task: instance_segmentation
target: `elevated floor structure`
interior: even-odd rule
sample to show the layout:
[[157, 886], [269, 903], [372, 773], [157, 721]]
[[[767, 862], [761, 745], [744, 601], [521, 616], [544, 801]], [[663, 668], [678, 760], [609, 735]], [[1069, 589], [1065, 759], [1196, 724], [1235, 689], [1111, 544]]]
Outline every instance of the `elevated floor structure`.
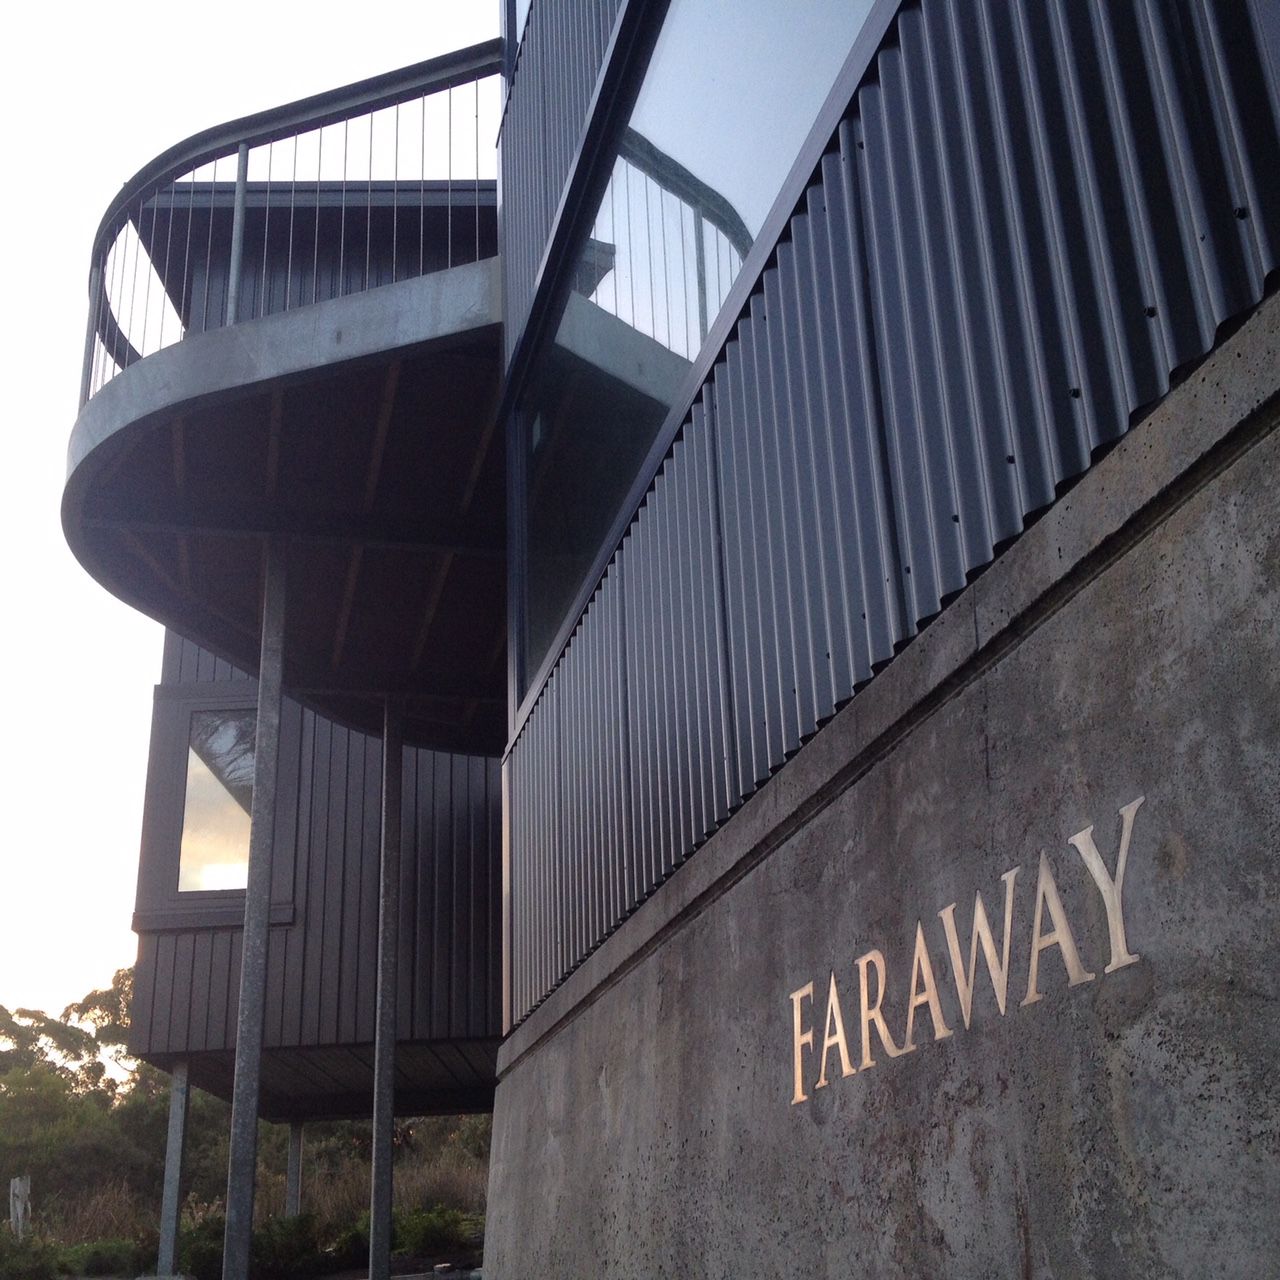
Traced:
[[[133, 1051], [174, 1073], [162, 1231], [161, 1272], [173, 1270], [187, 1089], [201, 1086], [232, 1100], [224, 1275], [248, 1275], [259, 1118], [292, 1121], [290, 1208], [296, 1211], [302, 1120], [373, 1114], [370, 1274], [389, 1271], [393, 1115], [487, 1110], [500, 1031], [500, 793], [497, 758], [505, 735], [505, 463], [496, 421], [500, 324], [494, 179], [480, 171], [481, 105], [494, 100], [501, 48], [495, 41], [206, 131], [161, 156], [132, 179], [104, 217], [93, 252], [81, 411], [72, 432], [62, 518], [71, 549], [106, 587], [172, 628], [155, 713], [136, 924], [140, 937]], [[471, 93], [469, 180], [455, 173], [454, 89]], [[352, 175], [347, 146], [352, 125], [366, 141], [367, 175]], [[292, 176], [282, 183], [273, 164], [278, 144], [292, 148]], [[340, 176], [325, 159], [325, 134], [340, 132]]]

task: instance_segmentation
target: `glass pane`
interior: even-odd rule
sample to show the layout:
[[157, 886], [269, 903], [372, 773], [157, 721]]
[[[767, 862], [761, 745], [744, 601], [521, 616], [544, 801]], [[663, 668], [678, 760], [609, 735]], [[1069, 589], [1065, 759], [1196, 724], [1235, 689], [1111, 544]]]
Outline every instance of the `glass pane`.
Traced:
[[191, 721], [179, 873], [179, 891], [242, 889], [246, 887], [253, 786], [256, 712], [248, 709], [194, 712]]
[[551, 348], [542, 355], [524, 402], [528, 432], [528, 522], [526, 676], [535, 672], [559, 628], [740, 270], [869, 12], [870, 0], [672, 0], [589, 235], [578, 253], [570, 292]]
[[531, 0], [515, 0], [514, 11], [514, 28], [510, 34], [514, 42], [518, 44], [523, 34], [530, 7]]

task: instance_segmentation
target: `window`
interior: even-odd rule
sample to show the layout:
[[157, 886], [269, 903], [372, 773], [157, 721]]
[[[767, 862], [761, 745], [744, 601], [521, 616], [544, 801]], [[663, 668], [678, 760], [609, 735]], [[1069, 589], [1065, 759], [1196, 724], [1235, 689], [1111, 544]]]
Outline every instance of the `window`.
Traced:
[[180, 892], [241, 889], [246, 887], [253, 788], [256, 713], [249, 709], [194, 711], [191, 716], [187, 756], [186, 781], [179, 860], [178, 888]]
[[513, 23], [509, 35], [513, 44], [518, 44], [522, 38], [532, 0], [512, 0], [512, 8], [509, 12], [513, 14]]
[[[243, 677], [219, 682], [161, 684], [157, 689], [153, 717], [134, 928], [140, 931], [237, 927], [243, 920], [247, 876], [256, 732], [256, 685]], [[292, 921], [298, 830], [296, 807], [277, 807], [270, 894], [271, 923], [282, 924]], [[281, 787], [298, 787], [301, 765], [302, 710], [287, 698], [282, 707], [279, 773]]]
[[552, 343], [539, 356], [522, 400], [526, 458], [525, 685], [547, 654], [705, 340], [872, 6], [869, 0], [672, 0], [630, 118], [615, 149], [609, 180], [573, 268], [571, 288]]

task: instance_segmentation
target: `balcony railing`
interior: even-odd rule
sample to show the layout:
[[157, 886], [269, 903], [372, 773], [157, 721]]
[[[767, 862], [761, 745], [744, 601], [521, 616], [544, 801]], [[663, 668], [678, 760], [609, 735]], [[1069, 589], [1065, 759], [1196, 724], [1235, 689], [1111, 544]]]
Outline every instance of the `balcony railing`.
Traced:
[[634, 130], [625, 130], [618, 154], [587, 243], [579, 257], [574, 287], [610, 314], [691, 362], [696, 356], [752, 243], [753, 235], [728, 200]]
[[91, 259], [88, 320], [80, 396], [81, 406], [127, 366], [192, 334], [346, 295], [496, 254], [495, 146], [500, 110], [501, 41], [495, 40], [208, 130], [176, 146], [147, 165], [127, 184], [100, 223]]

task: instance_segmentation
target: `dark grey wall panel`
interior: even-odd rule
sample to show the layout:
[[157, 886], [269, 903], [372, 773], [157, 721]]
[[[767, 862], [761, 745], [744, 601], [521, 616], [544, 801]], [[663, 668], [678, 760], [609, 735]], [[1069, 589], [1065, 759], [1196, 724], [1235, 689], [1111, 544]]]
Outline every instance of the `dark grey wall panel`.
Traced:
[[162, 661], [162, 683], [169, 685], [178, 684], [213, 683], [252, 679], [249, 675], [173, 632], [166, 629]]
[[[380, 742], [287, 702], [286, 732], [281, 755], [282, 788], [272, 909], [290, 908], [271, 930], [264, 1036], [267, 1049], [373, 1042], [381, 775]], [[501, 813], [498, 761], [408, 748], [405, 753], [404, 824], [407, 845], [402, 863], [401, 996], [398, 1031], [401, 1040], [491, 1039], [501, 1034], [500, 867]], [[158, 887], [176, 881], [177, 844], [144, 843], [139, 909], [146, 926], [140, 933], [133, 1049], [142, 1055], [227, 1050], [233, 1047], [239, 976], [239, 927], [164, 918], [166, 908], [188, 909], [177, 897], [151, 901]], [[166, 640], [161, 708], [178, 698], [254, 696], [253, 681], [172, 634]], [[182, 797], [153, 797], [162, 780], [153, 761], [147, 804], [182, 803]], [[154, 738], [153, 754], [165, 741], [185, 758], [186, 738]]]
[[551, 233], [554, 216], [587, 120], [588, 107], [622, 0], [535, 0], [528, 16], [507, 101], [501, 136], [502, 257], [504, 277], [504, 315], [508, 356], [522, 330], [532, 301], [538, 268]]
[[[511, 750], [513, 1018], [520, 1019], [746, 797], [1143, 412], [1167, 393], [1178, 372], [1213, 348], [1220, 329], [1261, 300], [1280, 262], [1280, 138], [1274, 13], [1228, 0], [921, 0], [901, 8], [578, 628]], [[599, 793], [581, 784], [618, 738], [626, 747], [618, 789], [630, 797], [625, 842], [598, 832]], [[596, 874], [597, 848], [610, 863], [597, 873], [624, 888], [620, 911], [583, 917], [581, 860]], [[600, 635], [618, 634], [619, 659], [599, 660]]]
[[[632, 896], [622, 905], [624, 914], [668, 875], [686, 855], [726, 818], [741, 794], [729, 772], [731, 727], [722, 631], [720, 627], [717, 512], [701, 498], [712, 489], [714, 462], [709, 432], [691, 432], [677, 443], [645, 504], [646, 517], [633, 526], [619, 554], [627, 615], [622, 632], [626, 696], [623, 724], [628, 732], [629, 776], [634, 847]], [[599, 604], [610, 607], [604, 591]]]

